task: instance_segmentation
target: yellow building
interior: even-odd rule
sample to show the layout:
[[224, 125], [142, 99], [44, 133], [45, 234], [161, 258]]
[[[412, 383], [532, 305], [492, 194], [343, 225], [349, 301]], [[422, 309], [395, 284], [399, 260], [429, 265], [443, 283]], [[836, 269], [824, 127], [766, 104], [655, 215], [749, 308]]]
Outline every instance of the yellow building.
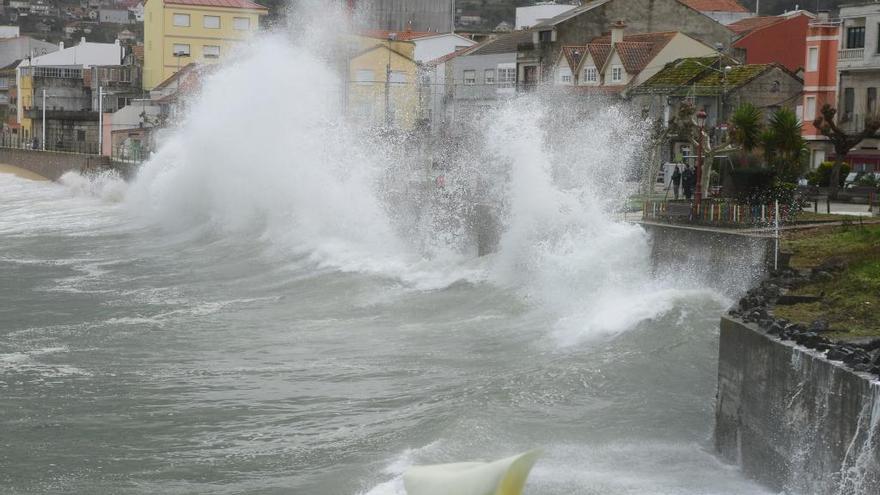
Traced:
[[145, 90], [151, 89], [189, 63], [215, 63], [222, 60], [233, 45], [246, 39], [258, 29], [260, 16], [268, 14], [267, 8], [248, 0], [147, 0], [144, 14], [144, 35], [145, 39], [143, 85]]
[[418, 63], [413, 58], [415, 47], [414, 43], [407, 41], [359, 36], [354, 37], [356, 50], [349, 59], [348, 111], [351, 116], [365, 124], [379, 126], [386, 125], [404, 130], [411, 130], [415, 128], [422, 116], [420, 110]]

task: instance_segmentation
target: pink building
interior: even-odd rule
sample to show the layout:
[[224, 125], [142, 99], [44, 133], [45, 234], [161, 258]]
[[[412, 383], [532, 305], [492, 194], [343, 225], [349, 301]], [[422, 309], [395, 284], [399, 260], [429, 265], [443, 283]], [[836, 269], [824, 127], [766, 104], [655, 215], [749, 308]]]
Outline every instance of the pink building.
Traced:
[[802, 135], [807, 140], [810, 151], [810, 164], [813, 169], [821, 164], [832, 151], [827, 141], [812, 124], [822, 106], [828, 104], [836, 107], [838, 102], [838, 70], [839, 22], [829, 20], [827, 13], [820, 13], [818, 18], [809, 23], [806, 39], [806, 48], [804, 70], [804, 94], [802, 104], [803, 126]]

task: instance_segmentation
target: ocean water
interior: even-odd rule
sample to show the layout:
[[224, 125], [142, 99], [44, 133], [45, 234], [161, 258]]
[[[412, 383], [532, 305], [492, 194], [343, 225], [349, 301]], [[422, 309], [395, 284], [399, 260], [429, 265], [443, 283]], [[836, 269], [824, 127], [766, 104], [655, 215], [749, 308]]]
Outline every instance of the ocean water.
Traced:
[[[589, 109], [558, 110], [539, 95], [513, 100], [490, 112], [465, 151], [439, 147], [434, 155], [448, 164], [446, 188], [431, 189], [422, 164], [399, 143], [339, 116], [339, 81], [330, 63], [287, 34], [256, 39], [233, 63], [209, 77], [184, 118], [129, 184], [110, 174], [87, 177], [69, 173], [58, 183], [39, 183], [0, 174], [0, 493], [270, 493], [371, 495], [404, 493], [400, 475], [411, 465], [501, 458], [538, 447], [544, 451], [527, 484], [527, 494], [738, 494], [764, 491], [713, 455], [711, 446], [719, 316], [736, 292], [711, 288], [683, 266], [657, 272], [650, 259], [650, 239], [640, 227], [616, 221], [613, 212], [627, 192], [627, 167], [638, 161], [640, 123], [617, 106], [593, 102]], [[478, 258], [469, 219], [474, 198], [492, 207], [501, 229], [497, 253]]]

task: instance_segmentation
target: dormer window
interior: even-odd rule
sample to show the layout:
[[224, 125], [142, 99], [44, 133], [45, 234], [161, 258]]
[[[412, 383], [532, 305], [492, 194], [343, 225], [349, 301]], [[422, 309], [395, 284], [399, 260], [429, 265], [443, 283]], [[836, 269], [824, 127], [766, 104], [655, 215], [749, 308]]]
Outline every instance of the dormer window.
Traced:
[[584, 75], [583, 80], [587, 83], [598, 83], [598, 71], [596, 67], [589, 67], [584, 70]]
[[611, 69], [611, 82], [623, 82], [623, 68], [620, 66], [613, 66]]
[[550, 43], [553, 41], [552, 30], [548, 30], [544, 31], [540, 31], [539, 34], [539, 42], [542, 43]]

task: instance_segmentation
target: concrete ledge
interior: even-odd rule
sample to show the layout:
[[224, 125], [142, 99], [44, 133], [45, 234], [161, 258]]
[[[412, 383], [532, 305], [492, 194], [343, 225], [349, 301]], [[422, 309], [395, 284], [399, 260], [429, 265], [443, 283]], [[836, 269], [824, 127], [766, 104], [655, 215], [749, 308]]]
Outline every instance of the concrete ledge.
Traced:
[[795, 493], [880, 494], [880, 382], [872, 381], [869, 375], [852, 372], [838, 363], [826, 360], [823, 354], [768, 335], [755, 326], [724, 316], [721, 321], [718, 388], [716, 407], [715, 447], [724, 459], [741, 465], [745, 474], [774, 489]]
[[66, 173], [72, 171], [86, 172], [111, 168], [110, 160], [104, 156], [48, 151], [8, 148], [0, 148], [0, 163], [26, 170], [50, 180], [57, 180]]

